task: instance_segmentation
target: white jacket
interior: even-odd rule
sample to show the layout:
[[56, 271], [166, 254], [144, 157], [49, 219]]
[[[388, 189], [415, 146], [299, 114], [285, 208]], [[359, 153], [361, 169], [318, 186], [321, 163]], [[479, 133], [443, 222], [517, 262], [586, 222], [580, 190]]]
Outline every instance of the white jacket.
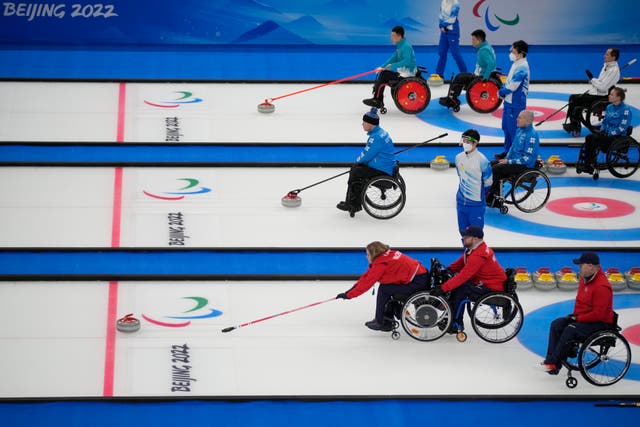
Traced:
[[620, 80], [620, 69], [618, 63], [615, 61], [605, 63], [598, 77], [590, 80], [592, 87], [589, 93], [596, 95], [607, 95], [609, 88], [615, 85]]

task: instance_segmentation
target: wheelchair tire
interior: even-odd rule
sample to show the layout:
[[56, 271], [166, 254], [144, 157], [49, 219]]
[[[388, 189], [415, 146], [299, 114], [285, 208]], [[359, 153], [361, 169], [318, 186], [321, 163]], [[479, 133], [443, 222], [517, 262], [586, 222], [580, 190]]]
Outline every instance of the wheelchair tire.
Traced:
[[402, 211], [406, 202], [406, 194], [404, 181], [398, 173], [397, 178], [389, 176], [380, 176], [372, 178], [363, 189], [361, 199], [364, 210], [371, 216], [377, 219], [389, 219], [394, 217]]
[[480, 77], [476, 77], [467, 87], [466, 94], [467, 103], [473, 111], [484, 114], [490, 113], [498, 109], [503, 100], [499, 97], [498, 92], [501, 86], [500, 82], [492, 78], [486, 81]]
[[431, 93], [428, 84], [423, 79], [415, 77], [410, 77], [402, 80], [392, 88], [392, 97], [397, 108], [404, 113], [409, 114], [417, 114], [423, 111], [428, 106], [431, 97]]
[[512, 203], [521, 211], [527, 213], [532, 213], [541, 209], [549, 199], [551, 190], [549, 178], [544, 173], [537, 169], [528, 169], [517, 176], [514, 182], [513, 187], [509, 190]]
[[518, 334], [522, 327], [524, 319], [524, 312], [516, 296], [514, 295], [502, 292], [493, 292], [485, 295], [478, 300], [474, 306], [471, 318], [472, 326], [477, 335], [482, 339], [491, 343], [503, 343], [512, 339]]
[[597, 386], [606, 386], [614, 384], [624, 377], [628, 370], [631, 362], [631, 351], [627, 340], [619, 333], [613, 330], [606, 330], [596, 332], [589, 336], [584, 342], [580, 348], [578, 355], [578, 366], [583, 377], [590, 383]]
[[402, 309], [401, 324], [407, 335], [419, 341], [433, 341], [443, 336], [450, 327], [452, 320], [451, 310], [447, 301], [443, 298], [430, 295], [428, 291], [422, 291], [414, 294], [406, 301]]
[[612, 175], [619, 178], [626, 178], [634, 174], [639, 167], [640, 157], [640, 152], [638, 144], [632, 137], [624, 137], [613, 142], [606, 154], [606, 162], [607, 168]]

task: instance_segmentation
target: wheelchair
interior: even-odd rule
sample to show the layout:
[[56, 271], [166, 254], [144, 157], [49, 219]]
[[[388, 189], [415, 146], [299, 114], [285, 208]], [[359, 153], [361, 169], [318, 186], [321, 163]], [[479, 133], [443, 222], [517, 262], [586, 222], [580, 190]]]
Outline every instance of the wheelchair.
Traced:
[[[402, 177], [399, 172], [399, 165], [395, 165], [392, 176], [386, 175], [381, 175], [368, 179], [363, 188], [361, 199], [361, 203], [364, 210], [371, 216], [377, 219], [390, 219], [398, 215], [404, 208], [406, 201], [406, 186]], [[355, 217], [355, 211], [349, 211], [351, 217]]]
[[[515, 293], [516, 285], [514, 278], [515, 270], [510, 269], [504, 292], [490, 292], [473, 300], [469, 298], [464, 300], [456, 310], [467, 310], [474, 330], [481, 339], [491, 343], [501, 343], [509, 341], [517, 335], [522, 326], [524, 317], [522, 308]], [[456, 330], [456, 337], [459, 342], [466, 342], [467, 336], [462, 327], [455, 322], [452, 310], [446, 298], [431, 295], [428, 290], [415, 293], [403, 301], [393, 300], [389, 303], [396, 304], [394, 311], [395, 316], [399, 321], [393, 319], [392, 339], [398, 339], [400, 335], [397, 330], [399, 322], [407, 335], [419, 341], [433, 341], [441, 337], [449, 331]], [[435, 258], [431, 258], [430, 283], [431, 289], [440, 286], [453, 275]]]
[[499, 194], [494, 196], [494, 203], [491, 207], [497, 207], [502, 215], [508, 213], [508, 205], [514, 205], [516, 208], [525, 213], [532, 213], [541, 209], [549, 199], [551, 191], [550, 181], [547, 175], [543, 171], [544, 164], [541, 160], [537, 160], [535, 167], [526, 169], [518, 174], [505, 179], [500, 182], [499, 190]]
[[633, 127], [629, 126], [625, 135], [614, 139], [606, 153], [601, 156], [599, 151], [595, 159], [587, 160], [584, 143], [581, 148], [576, 167], [576, 173], [580, 174], [587, 171], [591, 166], [593, 169], [592, 177], [595, 181], [599, 179], [599, 172], [602, 170], [607, 170], [614, 176], [620, 178], [627, 178], [634, 174], [640, 165], [640, 147], [638, 143], [631, 135]]
[[620, 333], [621, 328], [618, 324], [618, 314], [615, 312], [614, 323], [610, 328], [597, 331], [582, 340], [572, 342], [569, 357], [561, 363], [568, 369], [568, 376], [565, 383], [568, 388], [576, 388], [578, 381], [572, 374], [573, 371], [579, 371], [584, 379], [591, 384], [597, 386], [606, 386], [614, 384], [621, 380], [629, 369], [631, 361], [631, 352], [629, 344], [625, 337]]
[[[602, 122], [604, 118], [606, 108], [609, 104], [608, 100], [597, 100], [587, 107], [583, 108], [580, 112], [580, 125], [586, 127], [591, 132], [595, 132], [599, 131]], [[571, 111], [567, 115], [563, 124], [563, 129], [570, 133], [574, 132], [569, 123], [569, 117]], [[576, 130], [576, 135], [579, 135], [579, 129]]]
[[[501, 74], [499, 71], [493, 71], [488, 79], [484, 80], [481, 76], [476, 76], [464, 87], [467, 103], [473, 111], [484, 114], [490, 113], [498, 109], [502, 103], [502, 100], [499, 96], [498, 92], [502, 85]], [[456, 113], [460, 111], [460, 102], [456, 100], [454, 105], [449, 105], [448, 108], [450, 108]]]
[[[411, 77], [402, 78], [398, 80], [390, 80], [386, 85], [390, 87], [392, 98], [397, 108], [404, 113], [409, 114], [417, 114], [423, 111], [429, 104], [431, 97], [431, 92], [427, 82], [421, 75], [427, 72], [426, 67], [418, 66], [416, 75]], [[387, 108], [382, 106], [379, 110], [382, 115], [387, 113]]]

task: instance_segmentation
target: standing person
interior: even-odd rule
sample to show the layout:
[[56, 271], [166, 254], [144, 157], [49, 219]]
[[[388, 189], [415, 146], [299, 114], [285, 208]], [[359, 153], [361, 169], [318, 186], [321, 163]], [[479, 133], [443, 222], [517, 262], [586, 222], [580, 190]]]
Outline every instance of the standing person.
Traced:
[[391, 80], [397, 80], [403, 77], [415, 76], [417, 69], [415, 54], [413, 48], [404, 37], [405, 31], [402, 26], [396, 26], [391, 31], [391, 42], [395, 45], [396, 49], [394, 53], [386, 62], [376, 69], [378, 73], [376, 80], [373, 87], [373, 97], [368, 99], [363, 100], [363, 104], [380, 109], [384, 106], [384, 86]]
[[449, 49], [457, 65], [460, 73], [466, 73], [467, 69], [459, 49], [460, 33], [460, 26], [458, 18], [460, 7], [458, 0], [441, 0], [439, 19], [440, 36], [438, 50], [439, 59], [436, 68], [436, 72], [442, 79], [444, 76], [444, 72], [447, 60], [447, 54]]
[[494, 160], [492, 168], [493, 180], [491, 191], [487, 198], [487, 202], [489, 206], [493, 206], [495, 198], [499, 195], [500, 181], [506, 178], [516, 175], [524, 170], [528, 168], [533, 168], [536, 164], [538, 156], [540, 144], [539, 137], [537, 132], [532, 125], [534, 116], [532, 111], [526, 110], [520, 112], [517, 118], [517, 130], [514, 141], [506, 157], [499, 160]]
[[494, 155], [499, 159], [504, 158], [511, 147], [516, 132], [517, 124], [517, 118], [520, 112], [526, 109], [526, 104], [529, 87], [530, 77], [530, 71], [528, 62], [526, 58], [528, 51], [528, 44], [521, 40], [514, 42], [510, 50], [509, 58], [513, 63], [511, 67], [505, 83], [499, 90], [499, 96], [504, 99], [502, 121], [502, 128], [505, 134], [504, 149], [502, 153]]
[[362, 210], [361, 201], [361, 194], [363, 190], [363, 180], [384, 174], [392, 176], [396, 163], [393, 141], [387, 132], [379, 126], [379, 117], [374, 107], [362, 116], [362, 127], [368, 136], [364, 149], [356, 159], [356, 163], [351, 168], [348, 181], [348, 187], [345, 199], [337, 204], [337, 208], [344, 211], [355, 212]]
[[473, 73], [461, 73], [457, 74], [451, 83], [449, 88], [448, 95], [439, 99], [439, 103], [444, 106], [450, 108], [461, 105], [458, 98], [463, 89], [474, 79], [478, 76], [482, 77], [484, 80], [488, 80], [491, 75], [496, 69], [496, 57], [494, 49], [486, 40], [486, 34], [482, 29], [477, 29], [471, 33], [471, 42], [477, 53], [476, 67]]
[[569, 98], [567, 119], [570, 121], [563, 124], [563, 129], [576, 137], [580, 136], [582, 114], [583, 110], [589, 107], [599, 101], [606, 101], [609, 91], [620, 79], [620, 70], [618, 62], [620, 51], [614, 48], [608, 48], [604, 55], [604, 64], [597, 78], [594, 78], [592, 73], [588, 70], [585, 71], [588, 77], [591, 87], [587, 93], [579, 94], [572, 94]]
[[507, 277], [505, 271], [498, 262], [492, 249], [487, 246], [483, 239], [484, 235], [483, 230], [476, 226], [472, 225], [463, 230], [465, 252], [447, 268], [457, 274], [446, 282], [430, 291], [431, 295], [440, 296], [451, 290], [450, 303], [453, 319], [459, 329], [451, 328], [448, 332], [455, 333], [463, 329], [463, 320], [464, 310], [458, 309], [460, 303], [467, 297], [478, 297], [493, 291], [500, 292], [504, 291], [504, 284]]
[[570, 351], [570, 343], [580, 338], [585, 338], [592, 333], [610, 327], [614, 321], [612, 287], [601, 268], [599, 256], [593, 252], [583, 252], [579, 258], [573, 260], [573, 263], [579, 265], [579, 285], [574, 306], [573, 312], [567, 316], [555, 319], [550, 325], [547, 351], [545, 359], [541, 364], [546, 373], [557, 375], [562, 366], [562, 362], [566, 360]]
[[480, 139], [478, 131], [474, 129], [469, 129], [462, 134], [461, 143], [464, 150], [455, 157], [455, 165], [460, 181], [456, 196], [458, 228], [461, 236], [469, 225], [473, 225], [483, 229], [486, 206], [485, 195], [492, 186], [492, 168], [490, 163], [484, 155], [477, 149]]
[[337, 295], [336, 299], [350, 299], [358, 297], [373, 287], [376, 282], [380, 283], [377, 296], [375, 315], [374, 319], [364, 324], [372, 330], [387, 331], [393, 330], [392, 322], [393, 314], [387, 304], [392, 297], [407, 296], [413, 293], [427, 288], [429, 277], [427, 269], [418, 261], [396, 250], [392, 250], [389, 246], [378, 241], [374, 241], [366, 246], [366, 256], [369, 263], [369, 268], [349, 290]]
[[577, 173], [584, 172], [591, 174], [595, 171], [598, 153], [598, 150], [605, 152], [609, 149], [614, 139], [626, 135], [628, 126], [631, 126], [632, 113], [628, 105], [623, 102], [625, 98], [625, 93], [624, 89], [614, 86], [609, 92], [608, 99], [610, 103], [606, 108], [604, 117], [599, 132], [592, 133], [586, 136], [585, 141], [581, 149], [576, 167]]

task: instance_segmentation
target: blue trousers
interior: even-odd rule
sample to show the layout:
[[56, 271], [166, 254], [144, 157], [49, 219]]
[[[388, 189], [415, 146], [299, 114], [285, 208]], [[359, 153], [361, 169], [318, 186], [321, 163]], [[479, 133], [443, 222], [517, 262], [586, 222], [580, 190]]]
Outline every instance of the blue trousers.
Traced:
[[457, 203], [457, 213], [458, 227], [462, 236], [463, 231], [470, 225], [474, 225], [479, 227], [483, 230], [484, 224], [484, 219], [486, 208], [486, 204], [476, 205], [468, 205]]
[[504, 145], [504, 151], [508, 152], [514, 140], [517, 128], [517, 118], [520, 112], [526, 108], [524, 107], [516, 107], [512, 104], [504, 102], [503, 104], [502, 127], [505, 136]]
[[391, 297], [397, 298], [410, 295], [418, 291], [428, 289], [429, 273], [427, 273], [416, 275], [410, 283], [404, 285], [394, 284], [380, 284], [378, 290], [376, 307], [375, 320], [380, 324], [384, 323], [384, 318], [386, 317], [393, 318], [393, 313], [387, 305], [387, 304], [391, 299]]
[[611, 326], [603, 322], [588, 323], [574, 322], [570, 321], [567, 317], [562, 317], [554, 320], [550, 325], [547, 351], [544, 364], [555, 364], [559, 369], [561, 366], [561, 362], [566, 360], [571, 349], [571, 342], [580, 339], [584, 339], [589, 335], [599, 330], [607, 329]]
[[456, 23], [453, 30], [444, 32], [440, 31], [440, 36], [438, 50], [439, 59], [436, 68], [436, 73], [442, 77], [444, 77], [444, 72], [447, 60], [447, 54], [449, 50], [459, 69], [459, 73], [467, 73], [466, 65], [460, 52], [459, 43], [460, 36], [459, 25]]

